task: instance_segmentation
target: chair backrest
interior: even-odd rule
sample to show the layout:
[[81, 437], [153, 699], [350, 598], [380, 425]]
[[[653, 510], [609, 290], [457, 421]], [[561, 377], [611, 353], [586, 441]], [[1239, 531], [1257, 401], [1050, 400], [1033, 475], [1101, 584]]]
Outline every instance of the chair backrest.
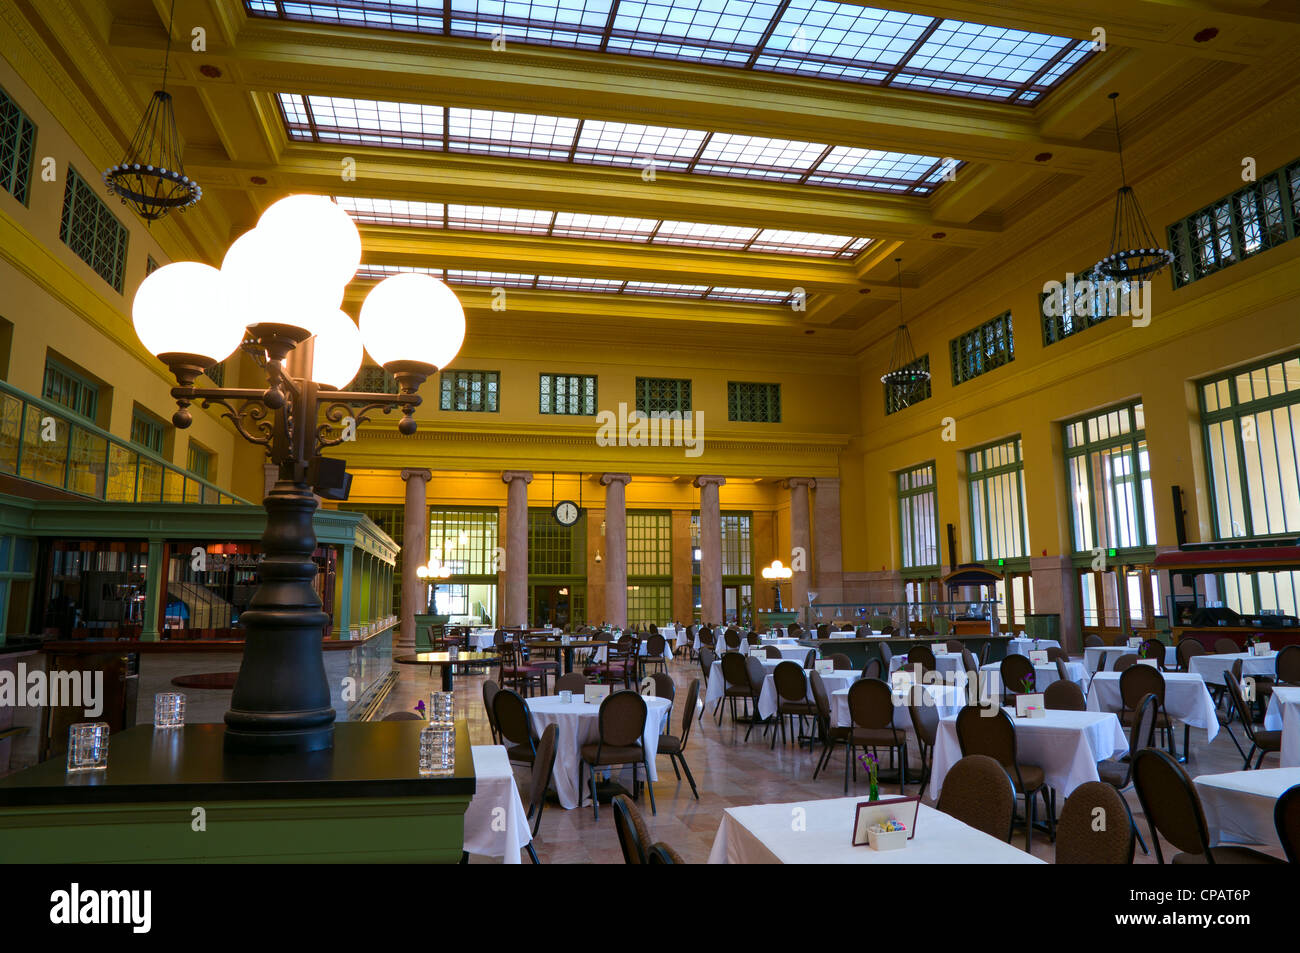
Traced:
[[1155, 659], [1158, 669], [1163, 670], [1165, 666], [1164, 664], [1165, 654], [1165, 645], [1158, 639], [1150, 638], [1143, 641], [1139, 648], [1139, 658]]
[[1183, 671], [1189, 671], [1191, 658], [1200, 655], [1207, 654], [1207, 650], [1199, 640], [1192, 638], [1182, 638], [1176, 646], [1176, 655], [1179, 669]]
[[544, 806], [547, 789], [551, 782], [556, 750], [558, 726], [552, 722], [546, 726], [538, 742], [530, 780], [527, 805], [527, 816], [532, 819]]
[[986, 641], [981, 648], [979, 655], [979, 662], [981, 667], [989, 663], [989, 657], [991, 653], [992, 643], [991, 641]]
[[493, 709], [498, 731], [505, 740], [514, 745], [530, 744], [535, 748], [536, 743], [527, 704], [523, 697], [511, 689], [499, 689], [493, 700]]
[[1128, 653], [1117, 656], [1112, 666], [1112, 671], [1122, 672], [1137, 663], [1138, 657], [1136, 653]]
[[831, 713], [829, 694], [820, 673], [812, 670], [808, 676], [815, 706], [818, 712], [818, 717], [824, 722], [823, 727], [829, 727], [830, 723]]
[[838, 671], [852, 669], [852, 662], [848, 655], [841, 653], [834, 653], [829, 657], [833, 664], [833, 670]]
[[777, 665], [773, 673], [774, 683], [778, 695], [782, 700], [802, 702], [806, 700], [808, 687], [804, 669], [798, 663], [787, 660]]
[[[1125, 800], [1113, 786], [1101, 781], [1089, 781], [1080, 785], [1068, 796], [1057, 820], [1055, 862], [1059, 864], [1129, 864], [1133, 861], [1135, 846], [1134, 830]], [[1099, 827], [1095, 821], [1098, 816], [1105, 818], [1105, 823]]]
[[489, 725], [494, 737], [499, 730], [495, 719], [494, 698], [501, 688], [495, 680], [488, 679], [483, 682], [482, 690], [484, 705]]
[[1017, 743], [1014, 724], [1001, 706], [991, 709], [973, 705], [968, 705], [959, 711], [955, 722], [961, 755], [982, 754], [993, 758], [1009, 772], [1016, 771], [1017, 755]]
[[419, 714], [413, 711], [394, 711], [383, 716], [382, 721], [415, 720], [423, 720]]
[[656, 697], [668, 699], [670, 702], [675, 700], [675, 684], [671, 676], [664, 672], [656, 672], [651, 675], [655, 688], [655, 693]]
[[602, 744], [624, 747], [639, 744], [644, 733], [647, 717], [647, 705], [644, 698], [636, 691], [624, 690], [609, 694], [602, 702], [598, 713], [599, 735]]
[[746, 676], [746, 682], [753, 697], [757, 699], [761, 694], [768, 670], [757, 657], [749, 656], [745, 658]]
[[1104, 646], [1104, 640], [1098, 634], [1091, 634], [1085, 637], [1084, 644], [1086, 647], [1095, 646]]
[[1035, 683], [1036, 675], [1034, 667], [1027, 656], [1017, 654], [1012, 654], [1005, 657], [1000, 664], [1000, 672], [1004, 693], [1014, 693], [1026, 691], [1034, 691], [1036, 687]]
[[1233, 670], [1225, 673], [1224, 678], [1228, 696], [1239, 717], [1244, 730], [1249, 740], [1255, 742], [1255, 727], [1250, 707], [1244, 697], [1240, 687], [1240, 660], [1234, 663]]
[[895, 633], [896, 629], [894, 625], [890, 624], [887, 624], [881, 627], [881, 634], [891, 634]]
[[711, 648], [716, 647], [716, 635], [712, 630], [706, 626], [699, 632], [699, 639], [702, 645], [706, 645]]
[[827, 639], [830, 637], [831, 627], [830, 623], [821, 623], [816, 626], [817, 639]]
[[652, 845], [647, 854], [647, 864], [685, 864], [680, 854], [664, 842], [657, 842]]
[[914, 732], [919, 740], [928, 747], [933, 747], [936, 743], [939, 720], [938, 707], [932, 703], [925, 686], [913, 686], [909, 698], [909, 713]]
[[748, 689], [750, 684], [746, 664], [746, 657], [737, 652], [728, 652], [723, 654], [721, 662], [722, 671], [728, 688], [735, 688]]
[[892, 650], [888, 642], [880, 642], [878, 647], [880, 656], [887, 671], [892, 660]]
[[964, 755], [954, 764], [945, 777], [937, 804], [937, 809], [982, 832], [1003, 841], [1010, 841], [1015, 810], [1015, 788], [1006, 771], [996, 759], [980, 754]]
[[922, 672], [936, 671], [937, 664], [933, 652], [927, 645], [917, 645], [910, 647], [907, 654], [909, 667], [920, 665]]
[[770, 645], [765, 647], [765, 654], [768, 659], [779, 659], [783, 658], [781, 651], [775, 646]]
[[877, 679], [881, 679], [883, 668], [880, 658], [872, 658], [867, 663], [862, 672], [862, 678]]
[[892, 690], [886, 682], [876, 679], [860, 679], [849, 686], [848, 703], [853, 726], [857, 728], [874, 729], [892, 728], [894, 709]]
[[656, 631], [651, 633], [646, 641], [647, 646], [646, 655], [653, 657], [663, 657], [666, 644], [666, 639]]
[[684, 750], [694, 724], [701, 683], [699, 679], [692, 679], [688, 686], [683, 713], [680, 742], [682, 750]]
[[1163, 675], [1158, 669], [1151, 666], [1134, 664], [1122, 671], [1119, 680], [1121, 700], [1124, 710], [1135, 710], [1138, 704], [1146, 694], [1155, 694], [1162, 708], [1165, 698], [1165, 680]]
[[1278, 681], [1291, 685], [1300, 685], [1300, 645], [1287, 645], [1279, 651], [1276, 660], [1276, 673]]
[[817, 649], [809, 649], [805, 655], [803, 665], [806, 670], [810, 670], [814, 668], [817, 657]]
[[1047, 658], [1049, 662], [1054, 662], [1059, 661], [1066, 662], [1070, 661], [1070, 655], [1064, 648], [1053, 646], [1046, 649]]
[[948, 639], [946, 643], [946, 648], [949, 653], [958, 654], [965, 650], [965, 646], [962, 641], [955, 639]]
[[730, 650], [738, 650], [740, 646], [742, 639], [740, 632], [733, 628], [728, 628], [724, 635], [726, 647]]
[[1201, 803], [1188, 774], [1167, 751], [1152, 746], [1139, 750], [1133, 757], [1133, 779], [1143, 811], [1152, 829], [1152, 839], [1158, 862], [1164, 863], [1157, 832], [1182, 853], [1201, 855], [1212, 861], [1209, 851], [1208, 828]]
[[1274, 821], [1281, 845], [1289, 862], [1293, 864], [1300, 864], [1300, 785], [1295, 785], [1283, 793], [1276, 802], [1274, 812]]
[[1054, 661], [1059, 681], [1071, 681], [1068, 670], [1066, 666], [1066, 662], [1058, 657]]
[[569, 691], [579, 695], [584, 693], [586, 684], [586, 678], [581, 672], [574, 672], [563, 675], [556, 680], [554, 685], [554, 689], [557, 694], [562, 691]]
[[[1155, 731], [1160, 704], [1160, 700], [1153, 693], [1144, 696], [1140, 699], [1135, 709], [1136, 715], [1131, 726], [1129, 748], [1130, 752], [1135, 752], [1154, 745]], [[1131, 760], [1128, 779], [1131, 779]]]
[[640, 813], [630, 799], [625, 795], [615, 795], [612, 801], [615, 818], [615, 824], [624, 858], [626, 864], [645, 864], [647, 860], [647, 852], [650, 841], [647, 829]]
[[711, 676], [712, 664], [717, 661], [717, 656], [711, 649], [706, 646], [702, 645], [699, 654], [699, 661], [703, 678], [706, 682]]
[[961, 653], [965, 672], [970, 675], [976, 674], [980, 668], [973, 652], [968, 648], [963, 645], [961, 649]]
[[1236, 654], [1242, 651], [1241, 647], [1233, 640], [1227, 637], [1223, 637], [1216, 640], [1214, 646], [1214, 652], [1217, 654]]
[[1086, 711], [1086, 702], [1081, 688], [1076, 682], [1060, 679], [1047, 686], [1044, 693], [1044, 704], [1046, 709], [1055, 710]]

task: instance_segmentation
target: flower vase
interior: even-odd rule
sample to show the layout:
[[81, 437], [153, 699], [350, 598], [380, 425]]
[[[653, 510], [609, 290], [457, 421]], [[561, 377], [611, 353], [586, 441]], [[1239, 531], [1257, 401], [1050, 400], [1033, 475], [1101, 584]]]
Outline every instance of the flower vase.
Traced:
[[879, 790], [878, 777], [875, 771], [872, 771], [870, 776], [869, 801], [874, 802], [879, 800]]

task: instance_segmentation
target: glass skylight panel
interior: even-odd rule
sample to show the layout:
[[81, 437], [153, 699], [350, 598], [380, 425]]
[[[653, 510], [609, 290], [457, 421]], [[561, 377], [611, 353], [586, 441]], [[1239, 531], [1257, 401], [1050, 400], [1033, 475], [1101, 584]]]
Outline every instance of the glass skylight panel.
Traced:
[[411, 272], [430, 275], [439, 278], [443, 278], [443, 269], [424, 266], [403, 266], [380, 264], [363, 264], [359, 267], [356, 277], [362, 280], [381, 280], [392, 275], [404, 272]]
[[744, 249], [758, 233], [758, 228], [672, 221], [665, 220], [660, 223], [652, 242], [654, 244], [669, 244], [726, 249]]
[[1008, 98], [1052, 61], [1055, 56], [1076, 43], [1073, 39], [945, 19], [908, 61], [894, 83], [910, 87], [927, 87], [968, 95]]
[[607, 23], [612, 0], [448, 0], [451, 9], [450, 28], [451, 35], [485, 37], [504, 36], [507, 44], [512, 41], [551, 46], [598, 49]]
[[758, 178], [779, 181], [798, 181], [812, 168], [819, 158], [829, 147], [822, 144], [788, 140], [720, 133], [713, 133], [695, 165], [694, 171], [716, 174]]
[[850, 236], [846, 236], [777, 229], [764, 229], [749, 247], [751, 251], [807, 256], [828, 257], [838, 257], [854, 239]]
[[634, 242], [647, 242], [658, 224], [658, 220], [580, 213], [556, 212], [551, 234], [556, 237]]
[[481, 206], [453, 205], [447, 205], [447, 227], [451, 229], [500, 232], [524, 235], [546, 235], [549, 230], [555, 213], [548, 211]]
[[451, 108], [449, 112], [448, 147], [450, 151], [477, 154], [502, 155], [523, 158], [568, 161], [580, 120], [550, 116], [477, 109]]
[[627, 281], [624, 288], [624, 293], [629, 294], [651, 295], [675, 297], [703, 297], [709, 290], [709, 286], [672, 283], [635, 281]]
[[745, 67], [779, 7], [777, 0], [623, 0], [619, 3], [606, 48], [608, 52], [618, 52]]
[[428, 228], [443, 228], [445, 219], [445, 210], [443, 204], [403, 200], [337, 196], [335, 200], [359, 224], [389, 225]]
[[[410, 149], [440, 149], [443, 137], [443, 108], [416, 104], [317, 96], [287, 97], [281, 94], [281, 103], [288, 117], [290, 107], [303, 117], [298, 121], [313, 132], [319, 141]], [[298, 103], [287, 105], [286, 98], [298, 99]]]
[[517, 273], [448, 269], [446, 273], [446, 282], [453, 284], [493, 287], [532, 287], [536, 279], [536, 275]]
[[706, 296], [710, 299], [779, 304], [786, 302], [790, 297], [790, 292], [766, 289], [755, 289], [720, 287], [712, 287]]
[[755, 61], [754, 68], [878, 84], [883, 83], [934, 21], [931, 17], [826, 0], [793, 0], [779, 21], [771, 39]]
[[807, 184], [821, 185], [903, 193], [911, 191], [936, 169], [942, 174], [942, 160], [938, 158], [893, 152], [838, 146], [831, 149], [807, 180]]
[[579, 277], [538, 276], [536, 286], [537, 290], [568, 291], [602, 293], [618, 293], [621, 289], [624, 281], [620, 279], [614, 279]]
[[276, 7], [282, 7], [284, 18], [356, 26], [424, 32], [440, 32], [442, 28], [442, 0], [340, 0], [312, 2], [308, 0], [284, 0], [278, 3], [273, 0], [249, 0], [248, 5], [250, 12], [273, 16], [277, 14]]
[[657, 170], [672, 171], [686, 171], [708, 135], [706, 131], [589, 120], [582, 124], [573, 158], [575, 162], [605, 165], [645, 167], [651, 160]]

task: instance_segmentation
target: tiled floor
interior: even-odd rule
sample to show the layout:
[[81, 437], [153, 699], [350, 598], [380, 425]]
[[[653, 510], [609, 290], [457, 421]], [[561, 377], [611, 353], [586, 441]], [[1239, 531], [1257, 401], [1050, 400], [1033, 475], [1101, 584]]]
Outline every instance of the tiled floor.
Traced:
[[[745, 724], [734, 727], [728, 713], [719, 728], [709, 711], [702, 724], [696, 721], [685, 752], [701, 794], [697, 802], [685, 780], [678, 782], [666, 755], [658, 760], [659, 780], [654, 787], [658, 815], [652, 817], [644, 793], [640, 802], [653, 837], [674, 846], [690, 864], [706, 862], [725, 807], [843, 797], [843, 748], [838, 750], [828, 770], [812, 781], [817, 754], [790, 744], [769, 750], [770, 737], [759, 740], [757, 731], [744, 743]], [[535, 846], [543, 863], [623, 863], [611, 811], [602, 807], [598, 821], [593, 821], [590, 808], [565, 811], [552, 801], [545, 810]], [[1192, 729], [1192, 758], [1186, 766], [1192, 776], [1241, 770], [1242, 759], [1224, 731], [1208, 746], [1203, 731]], [[483, 676], [455, 678], [457, 714], [468, 719], [474, 744], [491, 744], [481, 693]], [[439, 684], [421, 667], [400, 666], [400, 680], [386, 702], [384, 712], [409, 710]], [[700, 676], [699, 664], [673, 661], [668, 668], [677, 686], [677, 701], [672, 717], [673, 732], [680, 730], [683, 698], [690, 680]], [[1035, 831], [1032, 853], [1051, 862], [1055, 851], [1047, 836]], [[1135, 793], [1130, 789], [1125, 796], [1145, 838], [1148, 830]], [[856, 783], [850, 780], [849, 794], [867, 797], [867, 784], [863, 772]], [[1011, 842], [1023, 849], [1025, 832], [1018, 827]], [[519, 768], [516, 775], [522, 790], [526, 789], [527, 769]], [[1145, 857], [1138, 848], [1136, 863], [1154, 863], [1154, 854]], [[1275, 755], [1265, 761], [1265, 767], [1278, 766]], [[910, 761], [918, 764], [914, 747]], [[1166, 857], [1174, 852], [1166, 846]]]

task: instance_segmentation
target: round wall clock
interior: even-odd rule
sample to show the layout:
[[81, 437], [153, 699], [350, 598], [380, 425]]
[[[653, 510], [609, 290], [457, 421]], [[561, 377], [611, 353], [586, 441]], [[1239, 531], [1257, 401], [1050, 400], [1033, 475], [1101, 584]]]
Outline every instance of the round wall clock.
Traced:
[[571, 501], [566, 500], [557, 503], [553, 511], [554, 517], [558, 523], [564, 526], [571, 526], [575, 524], [579, 518], [581, 512], [575, 503]]

